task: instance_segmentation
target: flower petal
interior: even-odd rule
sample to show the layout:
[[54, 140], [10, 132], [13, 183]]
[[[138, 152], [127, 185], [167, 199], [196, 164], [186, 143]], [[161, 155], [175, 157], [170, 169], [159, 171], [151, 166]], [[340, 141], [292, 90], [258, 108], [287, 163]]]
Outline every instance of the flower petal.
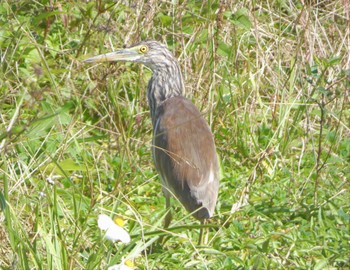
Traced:
[[98, 217], [98, 225], [101, 230], [106, 230], [112, 226], [113, 226], [114, 223], [112, 219], [108, 216], [104, 214], [100, 214]]
[[112, 219], [106, 215], [102, 214], [98, 216], [98, 225], [101, 230], [105, 230], [106, 231], [105, 236], [105, 238], [114, 242], [116, 241], [120, 241], [124, 243], [129, 243], [131, 239], [130, 240], [130, 236], [127, 231], [122, 228], [114, 223]]
[[133, 270], [133, 268], [131, 268], [128, 266], [122, 263], [123, 264], [120, 264], [114, 265], [108, 268], [108, 270]]

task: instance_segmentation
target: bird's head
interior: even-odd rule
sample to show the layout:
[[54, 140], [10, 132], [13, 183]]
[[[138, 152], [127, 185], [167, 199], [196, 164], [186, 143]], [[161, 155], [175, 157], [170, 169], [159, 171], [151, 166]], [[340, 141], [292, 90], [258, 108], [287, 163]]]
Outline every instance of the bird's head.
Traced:
[[162, 68], [167, 65], [172, 64], [177, 62], [173, 55], [164, 44], [160, 43], [156, 41], [144, 41], [131, 46], [131, 47], [104, 54], [98, 55], [84, 60], [84, 62], [98, 63], [103, 62], [108, 62], [125, 61], [141, 63], [147, 66], [153, 70], [155, 70], [158, 68]]

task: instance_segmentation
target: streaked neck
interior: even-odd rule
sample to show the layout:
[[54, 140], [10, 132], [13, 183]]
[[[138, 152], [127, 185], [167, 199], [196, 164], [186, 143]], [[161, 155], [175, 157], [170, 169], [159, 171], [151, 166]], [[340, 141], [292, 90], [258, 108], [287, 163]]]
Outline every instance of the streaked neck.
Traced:
[[147, 90], [147, 95], [150, 108], [153, 125], [155, 124], [155, 113], [158, 106], [164, 101], [172, 97], [183, 96], [184, 92], [184, 86], [181, 71], [179, 66], [177, 62], [167, 63], [157, 66], [153, 71], [153, 75], [148, 83]]

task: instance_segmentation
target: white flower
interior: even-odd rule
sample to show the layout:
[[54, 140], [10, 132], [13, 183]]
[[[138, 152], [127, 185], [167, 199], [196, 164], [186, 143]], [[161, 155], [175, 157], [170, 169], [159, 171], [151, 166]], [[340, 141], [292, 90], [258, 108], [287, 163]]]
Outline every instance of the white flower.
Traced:
[[102, 214], [98, 216], [98, 227], [102, 230], [106, 231], [105, 234], [105, 238], [112, 241], [113, 242], [118, 241], [118, 240], [124, 243], [129, 243], [131, 239], [130, 240], [130, 236], [126, 230], [119, 226], [109, 217], [106, 215]]
[[135, 269], [130, 267], [124, 263], [122, 263], [120, 264], [114, 265], [108, 268], [108, 270], [133, 270]]
[[55, 180], [60, 178], [63, 176], [59, 175], [53, 175], [48, 177], [47, 176], [46, 181], [49, 183], [47, 184], [53, 185], [55, 184]]

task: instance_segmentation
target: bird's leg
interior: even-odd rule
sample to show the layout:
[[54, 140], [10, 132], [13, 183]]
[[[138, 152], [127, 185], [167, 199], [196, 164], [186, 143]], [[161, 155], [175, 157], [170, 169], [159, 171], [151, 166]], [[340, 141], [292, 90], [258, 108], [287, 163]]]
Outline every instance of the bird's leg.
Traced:
[[165, 229], [168, 228], [169, 225], [171, 221], [172, 217], [170, 206], [170, 196], [166, 196], [166, 209], [167, 213], [165, 218], [164, 227]]
[[[164, 222], [164, 230], [166, 230], [168, 228], [171, 221], [172, 217], [170, 209], [170, 197], [168, 193], [163, 189], [164, 194], [166, 199], [166, 211], [167, 211]], [[166, 235], [161, 235], [158, 240], [158, 242], [160, 245], [164, 245], [165, 241], [163, 240], [165, 236]]]
[[[209, 222], [205, 219], [203, 220], [201, 220], [201, 225], [199, 237], [198, 244], [199, 246], [205, 244], [209, 243], [208, 242], [208, 228], [205, 227], [205, 225]], [[204, 230], [207, 233], [205, 234], [204, 235]], [[204, 237], [205, 239], [202, 238]]]
[[198, 245], [200, 246], [202, 245], [203, 231], [204, 230], [203, 225], [205, 224], [205, 220], [201, 220], [201, 225], [199, 237], [198, 241]]

